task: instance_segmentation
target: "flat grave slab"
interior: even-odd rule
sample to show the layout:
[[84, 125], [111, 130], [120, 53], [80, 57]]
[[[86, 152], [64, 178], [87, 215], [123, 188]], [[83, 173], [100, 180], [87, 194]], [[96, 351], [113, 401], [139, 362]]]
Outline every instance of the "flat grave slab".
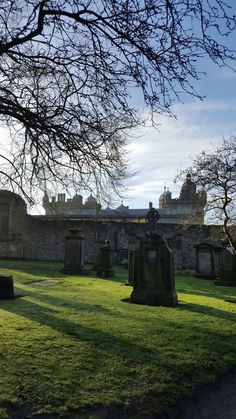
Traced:
[[60, 283], [59, 281], [53, 280], [42, 280], [40, 281], [34, 281], [27, 284], [30, 284], [32, 286], [39, 286], [46, 287], [56, 285]]

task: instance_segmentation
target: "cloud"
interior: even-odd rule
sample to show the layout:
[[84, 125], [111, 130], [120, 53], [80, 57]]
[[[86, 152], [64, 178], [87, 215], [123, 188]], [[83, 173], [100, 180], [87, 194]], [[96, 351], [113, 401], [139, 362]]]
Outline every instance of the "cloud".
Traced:
[[[161, 115], [156, 116], [155, 121], [158, 126], [158, 130], [152, 127], [148, 126], [138, 129], [131, 133], [130, 138], [130, 142], [127, 146], [127, 152], [129, 163], [130, 172], [138, 172], [126, 182], [127, 190], [124, 196], [124, 204], [128, 205], [132, 208], [147, 208], [150, 201], [152, 201], [155, 207], [158, 207], [158, 200], [163, 190], [165, 184], [172, 191], [174, 198], [179, 195], [180, 185], [174, 185], [173, 182], [178, 170], [184, 169], [191, 164], [191, 158], [198, 154], [203, 150], [208, 150], [213, 148], [222, 142], [223, 137], [227, 138], [231, 135], [236, 135], [236, 100], [206, 100], [200, 103], [199, 101], [176, 105], [173, 111], [178, 117], [177, 119], [168, 117]], [[0, 140], [3, 149], [4, 145], [10, 144], [7, 130], [0, 127]]]
[[179, 195], [179, 187], [173, 184], [174, 177], [176, 176], [178, 170], [184, 169], [191, 165], [191, 159], [202, 151], [211, 149], [222, 142], [223, 137], [227, 138], [236, 132], [236, 101], [218, 101], [210, 101], [191, 103], [176, 106], [174, 110], [179, 119], [169, 118], [158, 115], [155, 120], [159, 124], [159, 130], [152, 127], [146, 127], [138, 131], [138, 138], [131, 141], [127, 148], [130, 167], [131, 171], [138, 171], [137, 175], [129, 180], [129, 189], [125, 196], [130, 203], [130, 207], [147, 207], [149, 201], [153, 201], [155, 206], [158, 207], [158, 197], [162, 193], [165, 181], [173, 192], [175, 197]]

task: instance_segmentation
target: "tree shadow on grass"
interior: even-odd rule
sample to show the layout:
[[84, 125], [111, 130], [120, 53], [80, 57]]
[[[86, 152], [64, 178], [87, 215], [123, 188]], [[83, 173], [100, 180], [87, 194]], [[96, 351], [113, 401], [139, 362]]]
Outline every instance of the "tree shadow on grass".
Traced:
[[[4, 271], [4, 274], [16, 276], [18, 275], [20, 281], [23, 281], [23, 283], [27, 284], [31, 282], [37, 281], [39, 277], [43, 279], [56, 279], [60, 280], [65, 278], [65, 276], [59, 269], [57, 270], [55, 269], [51, 270], [47, 269], [43, 270], [36, 268], [32, 268], [30, 267], [29, 269], [19, 268], [0, 268], [1, 271]], [[30, 275], [32, 275], [32, 277], [30, 278], [26, 278]], [[25, 273], [25, 279], [23, 276]]]
[[[7, 300], [1, 301], [1, 310], [16, 314], [40, 325], [48, 327], [57, 332], [66, 338], [65, 345], [61, 339], [60, 348], [57, 345], [57, 351], [65, 352], [69, 358], [77, 353], [77, 344], [78, 346], [78, 360], [83, 349], [85, 356], [88, 349], [88, 345], [81, 349], [81, 341], [90, 345], [89, 353], [93, 353], [91, 360], [82, 367], [84, 375], [88, 370], [88, 376], [92, 381], [96, 375], [103, 374], [104, 368], [107, 369], [109, 365], [113, 368], [116, 362], [115, 357], [120, 358], [118, 361], [118, 372], [120, 363], [124, 362], [124, 378], [120, 371], [122, 381], [127, 374], [126, 366], [135, 366], [131, 373], [131, 378], [136, 380], [136, 366], [138, 371], [138, 364], [142, 366], [146, 363], [156, 362], [158, 355], [158, 351], [153, 352], [147, 348], [138, 345], [128, 339], [116, 336], [111, 333], [97, 329], [96, 326], [86, 326], [80, 323], [79, 317], [73, 322], [66, 318], [58, 317], [57, 306], [55, 309], [42, 306], [35, 301], [35, 303], [22, 298], [12, 300]], [[46, 332], [42, 338], [42, 332], [37, 338], [37, 327], [30, 338], [31, 346], [34, 339], [41, 341], [41, 347], [43, 348], [45, 342], [51, 336], [50, 332]], [[17, 340], [20, 338], [21, 328], [14, 331]], [[72, 417], [84, 417], [79, 414]], [[78, 368], [78, 363], [75, 362], [75, 368]], [[85, 414], [86, 419], [91, 416]], [[67, 348], [73, 348], [71, 352]], [[34, 328], [34, 323], [32, 323], [32, 328]], [[130, 378], [125, 378], [126, 382]], [[96, 311], [98, 308], [92, 308]], [[27, 333], [31, 333], [29, 329]], [[114, 374], [111, 370], [110, 374]], [[107, 370], [108, 375], [110, 370]], [[50, 369], [50, 362], [48, 368]], [[13, 416], [18, 418], [19, 416]]]
[[[219, 290], [212, 290], [212, 292], [210, 292], [206, 290], [197, 290], [195, 289], [191, 290], [184, 288], [182, 288], [178, 287], [177, 290], [178, 293], [186, 294], [212, 298], [216, 299], [223, 300], [230, 298], [236, 298], [236, 288], [228, 288], [224, 287], [224, 288], [218, 291]], [[213, 286], [215, 285], [213, 284], [212, 284]]]
[[220, 318], [220, 319], [229, 320], [233, 322], [236, 322], [236, 313], [234, 313], [211, 307], [198, 304], [191, 303], [187, 303], [180, 306], [181, 310], [184, 310], [193, 313], [206, 314], [204, 315]]
[[[117, 316], [122, 317], [126, 316], [128, 314], [117, 313], [111, 309], [107, 308], [100, 304], [89, 304], [79, 300], [67, 299], [34, 290], [28, 290], [24, 292], [30, 296], [31, 296], [44, 304], [49, 304], [53, 306], [59, 307], [56, 311], [60, 311], [60, 308], [66, 308], [75, 310], [79, 312], [81, 310], [93, 313], [109, 315], [115, 317]], [[187, 303], [181, 304], [181, 303], [173, 309], [179, 310], [183, 310], [187, 311], [191, 313], [197, 313], [213, 317], [220, 318], [224, 320], [236, 321], [236, 313], [230, 312], [216, 308], [214, 308], [204, 305], [192, 303]], [[140, 314], [140, 319], [145, 320], [145, 307], [148, 307], [143, 305], [144, 309]], [[166, 319], [166, 323], [169, 324], [170, 321]], [[16, 286], [15, 288], [16, 290], [21, 289]], [[138, 316], [138, 313], [135, 313], [135, 316]]]
[[26, 295], [32, 297], [37, 300], [39, 304], [35, 303], [39, 307], [40, 303], [47, 304], [57, 307], [54, 311], [57, 312], [61, 311], [60, 309], [67, 308], [78, 311], [82, 310], [87, 310], [88, 312], [108, 314], [113, 314], [113, 312], [101, 305], [97, 304], [88, 304], [81, 301], [71, 299], [67, 299], [54, 296], [39, 291], [33, 290], [24, 290], [23, 293], [19, 286], [15, 286], [16, 296], [18, 298], [24, 297]]
[[[103, 330], [96, 329], [96, 326], [89, 326], [81, 324], [78, 316], [74, 323], [68, 319], [57, 316], [58, 312], [63, 304], [63, 300], [53, 296], [44, 295], [34, 291], [29, 291], [29, 295], [35, 298], [35, 303], [22, 298], [1, 302], [1, 309], [24, 317], [32, 321], [48, 327], [68, 337], [74, 345], [82, 341], [88, 343], [96, 349], [96, 354], [98, 358], [93, 365], [94, 374], [99, 373], [103, 366], [104, 359], [114, 357], [112, 356], [124, 357], [127, 363], [123, 365], [148, 365], [158, 370], [158, 363], [160, 359], [158, 346], [154, 349], [145, 347], [142, 343], [136, 344], [131, 337], [127, 338], [121, 336], [117, 336]], [[181, 342], [181, 330], [176, 329], [175, 321], [163, 319], [164, 324], [170, 324], [169, 332], [165, 344], [168, 351], [173, 346], [173, 355], [165, 361], [166, 365], [162, 365], [161, 368], [166, 368], [168, 375], [170, 370], [176, 369], [175, 374], [173, 371], [173, 379], [184, 382], [184, 380], [192, 380], [191, 376], [188, 377], [188, 372], [189, 365], [179, 364], [175, 364], [175, 360], [178, 355], [175, 351], [175, 341], [171, 340], [174, 334], [179, 334], [178, 341]], [[204, 338], [199, 340], [199, 343], [207, 341], [207, 350], [212, 357], [212, 352], [216, 358], [223, 353], [232, 351], [230, 345], [234, 344], [228, 339], [226, 343], [223, 341], [224, 335], [220, 330], [216, 333], [218, 341], [222, 343], [222, 346], [218, 348], [214, 341], [211, 342], [211, 337], [215, 334], [215, 330], [211, 329], [209, 337], [209, 330], [205, 330], [205, 323], [195, 325], [195, 330], [201, 332]], [[236, 314], [230, 313], [217, 309], [195, 304], [185, 304], [175, 310], [186, 310], [190, 312], [204, 314], [227, 320], [236, 321]], [[68, 302], [70, 306], [75, 308], [79, 311], [83, 305], [86, 309], [103, 314], [103, 307], [98, 307], [93, 305]], [[194, 321], [181, 324], [187, 330], [191, 332], [194, 326]], [[191, 337], [186, 343], [186, 347], [183, 352], [190, 350], [192, 344]], [[205, 367], [211, 370], [216, 367], [211, 359]], [[40, 305], [42, 302], [51, 304], [52, 308]], [[196, 377], [198, 373], [198, 367], [193, 366]], [[194, 345], [198, 344], [198, 340], [194, 340]], [[183, 353], [178, 354], [183, 358]], [[171, 380], [171, 375], [166, 381]], [[133, 379], [138, 379], [135, 375]]]
[[[139, 352], [142, 360], [144, 356], [153, 355], [153, 350], [141, 344], [136, 344], [129, 339], [118, 337], [108, 332], [99, 330], [94, 327], [86, 326], [80, 323], [79, 316], [75, 317], [75, 322], [70, 321], [69, 319], [60, 317], [64, 307], [73, 310], [69, 313], [73, 315], [74, 310], [82, 313], [87, 312], [95, 315], [105, 315], [109, 316], [108, 321], [112, 321], [112, 317], [116, 322], [116, 317], [125, 316], [121, 313], [117, 313], [99, 304], [90, 304], [78, 301], [68, 300], [35, 291], [27, 291], [27, 294], [35, 299], [35, 303], [22, 298], [1, 303], [1, 308], [50, 327], [55, 330], [68, 336], [72, 336], [76, 339], [83, 339], [110, 351], [114, 351], [114, 353], [119, 354], [123, 351], [125, 355], [132, 360], [130, 354], [134, 353], [139, 358]], [[195, 313], [216, 318], [236, 323], [236, 313], [234, 313], [198, 304], [190, 303], [182, 304], [175, 308], [177, 310], [186, 311], [190, 313]], [[194, 327], [194, 319], [188, 320], [181, 322], [166, 318], [158, 318], [158, 322], [162, 324], [161, 328], [166, 328], [170, 334], [175, 331], [186, 328], [186, 330]], [[206, 322], [204, 320], [201, 327], [198, 322], [197, 328], [203, 333], [209, 333], [209, 329], [205, 329]], [[145, 305], [144, 312], [139, 314], [145, 323], [146, 321], [148, 330], [148, 319], [145, 319]], [[152, 325], [149, 333], [155, 333]], [[52, 307], [44, 307], [47, 303]], [[129, 315], [132, 316], [132, 309]]]
[[236, 297], [236, 287], [223, 287], [216, 286], [212, 280], [204, 281], [205, 280], [200, 281], [199, 279], [197, 283], [194, 283], [196, 282], [190, 280], [189, 283], [182, 284], [178, 282], [178, 278], [176, 281], [176, 288], [177, 292], [192, 295], [196, 295], [210, 297], [214, 298], [223, 299], [234, 296]]
[[[103, 350], [107, 351], [107, 353], [119, 356], [122, 354], [131, 361], [134, 361], [133, 356], [135, 353], [135, 362], [141, 362], [148, 359], [153, 355], [153, 350], [137, 345], [126, 338], [118, 337], [108, 332], [102, 331], [93, 327], [86, 326], [78, 322], [80, 321], [78, 316], [75, 322], [69, 320], [58, 316], [59, 309], [48, 308], [40, 305], [40, 299], [38, 304], [19, 297], [18, 299], [12, 300], [5, 300], [1, 302], [1, 309], [15, 314], [49, 327], [57, 331], [74, 339], [83, 340], [90, 343]], [[86, 304], [86, 305], [77, 303], [77, 307], [78, 311], [84, 308], [96, 312], [103, 312], [103, 307], [98, 307]], [[55, 304], [55, 299], [48, 296], [47, 301], [51, 305]], [[38, 293], [30, 293], [34, 295]]]
[[[69, 277], [73, 277], [95, 279], [101, 279], [113, 282], [121, 283], [125, 284], [128, 278], [126, 269], [123, 275], [120, 269], [114, 276], [108, 277], [101, 277], [97, 276], [95, 271], [89, 266], [85, 265], [85, 272], [83, 275], [75, 274], [67, 274], [63, 273], [63, 263], [60, 267], [51, 267], [53, 268], [47, 267], [40, 267], [14, 266], [10, 267], [4, 266], [0, 266], [0, 270], [6, 270], [10, 276], [10, 273], [12, 276], [12, 271], [20, 272], [21, 274], [25, 274], [26, 276], [31, 274], [35, 277], [41, 277], [45, 279], [57, 278], [60, 280], [66, 279]], [[31, 279], [27, 279], [23, 282], [27, 284], [34, 281]]]

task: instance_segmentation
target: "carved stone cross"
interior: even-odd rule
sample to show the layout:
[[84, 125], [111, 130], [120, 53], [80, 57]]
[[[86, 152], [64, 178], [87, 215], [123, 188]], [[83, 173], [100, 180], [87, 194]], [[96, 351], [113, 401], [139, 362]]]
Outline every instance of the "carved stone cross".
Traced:
[[160, 215], [157, 210], [153, 207], [151, 201], [149, 204], [149, 210], [146, 216], [146, 217], [149, 222], [151, 232], [155, 230], [155, 226], [158, 221], [160, 217]]

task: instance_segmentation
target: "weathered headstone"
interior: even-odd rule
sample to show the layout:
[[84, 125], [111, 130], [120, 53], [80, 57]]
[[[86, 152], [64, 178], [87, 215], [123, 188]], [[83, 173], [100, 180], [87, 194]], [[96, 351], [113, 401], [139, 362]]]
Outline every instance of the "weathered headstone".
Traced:
[[197, 276], [201, 276], [205, 278], [214, 278], [215, 276], [214, 255], [214, 246], [210, 244], [206, 243], [200, 243], [195, 246], [196, 252], [196, 274]]
[[13, 281], [13, 277], [11, 276], [4, 276], [0, 275], [0, 299], [11, 299], [15, 298], [14, 291]]
[[133, 290], [130, 297], [130, 303], [144, 304], [158, 306], [175, 306], [177, 303], [177, 294], [175, 288], [173, 255], [165, 240], [155, 231], [155, 225], [159, 218], [159, 215], [155, 209], [150, 204], [150, 209], [147, 216], [152, 231], [147, 234], [146, 239], [140, 240], [138, 249], [134, 251], [133, 258], [133, 263], [130, 268], [130, 279], [133, 280]]
[[66, 243], [65, 248], [65, 252], [64, 267], [63, 272], [71, 274], [78, 274], [84, 273], [84, 242], [85, 236], [82, 234], [80, 229], [76, 228], [72, 228], [65, 236]]
[[232, 255], [229, 251], [225, 250], [221, 252], [220, 259], [219, 273], [217, 278], [215, 281], [215, 285], [228, 286], [236, 287], [236, 255]]
[[97, 268], [97, 276], [105, 277], [109, 277], [114, 275], [114, 272], [112, 268], [112, 251], [109, 240], [106, 240], [104, 245], [100, 248], [100, 255], [98, 259], [99, 263], [99, 265]]
[[173, 255], [165, 240], [155, 232], [149, 233], [149, 235], [146, 240], [140, 241], [139, 248], [135, 253], [134, 277], [133, 290], [130, 297], [130, 302], [135, 303], [151, 305], [174, 306], [177, 304], [177, 296], [175, 288], [174, 275]]

